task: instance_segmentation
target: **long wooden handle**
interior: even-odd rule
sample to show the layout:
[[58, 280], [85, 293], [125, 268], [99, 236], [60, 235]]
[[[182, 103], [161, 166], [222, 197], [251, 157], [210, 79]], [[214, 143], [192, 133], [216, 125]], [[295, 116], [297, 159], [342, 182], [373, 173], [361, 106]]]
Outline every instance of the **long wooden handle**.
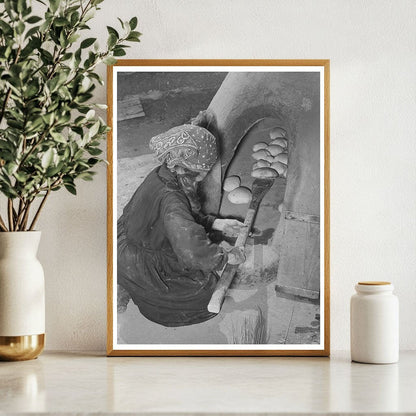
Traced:
[[[232, 282], [237, 270], [238, 270], [238, 265], [227, 264], [217, 284], [207, 308], [209, 312], [215, 313], [219, 313], [226, 294], [228, 289]], [[234, 247], [244, 247], [248, 236], [251, 229], [256, 211], [256, 209], [250, 208], [247, 212], [244, 223], [245, 227], [239, 234], [235, 243]]]
[[208, 311], [214, 313], [219, 313], [226, 294], [230, 285], [231, 285], [233, 279], [238, 268], [238, 265], [227, 264], [221, 277], [217, 283], [216, 287], [213, 293], [210, 301], [207, 307]]
[[246, 215], [244, 223], [244, 227], [245, 226], [239, 234], [234, 245], [236, 247], [244, 247], [245, 244], [251, 229], [256, 211], [256, 209], [250, 208], [249, 208]]

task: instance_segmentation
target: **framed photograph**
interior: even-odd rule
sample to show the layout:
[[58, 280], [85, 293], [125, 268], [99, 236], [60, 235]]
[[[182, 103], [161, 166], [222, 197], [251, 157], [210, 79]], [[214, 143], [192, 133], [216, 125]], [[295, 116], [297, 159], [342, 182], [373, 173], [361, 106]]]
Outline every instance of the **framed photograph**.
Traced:
[[108, 139], [108, 329], [107, 352], [109, 356], [258, 356], [286, 355], [303, 356], [329, 356], [329, 60], [120, 60], [116, 65], [108, 68], [108, 123], [111, 128]]

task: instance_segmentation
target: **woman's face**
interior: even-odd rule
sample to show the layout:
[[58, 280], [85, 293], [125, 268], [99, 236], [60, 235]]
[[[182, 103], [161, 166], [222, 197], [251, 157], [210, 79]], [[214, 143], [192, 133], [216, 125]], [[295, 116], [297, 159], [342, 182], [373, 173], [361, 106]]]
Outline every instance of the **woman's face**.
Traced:
[[181, 176], [185, 176], [190, 180], [194, 182], [200, 182], [206, 177], [208, 173], [207, 171], [197, 170], [192, 170], [186, 169], [180, 166], [176, 166], [175, 169], [176, 173]]

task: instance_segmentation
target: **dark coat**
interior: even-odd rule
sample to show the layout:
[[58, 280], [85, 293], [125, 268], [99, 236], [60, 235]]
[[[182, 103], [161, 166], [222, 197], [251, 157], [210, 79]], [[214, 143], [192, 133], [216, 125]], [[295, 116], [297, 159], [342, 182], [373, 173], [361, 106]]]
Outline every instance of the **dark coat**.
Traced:
[[190, 204], [185, 194], [179, 186], [175, 175], [162, 165], [151, 172], [137, 190], [125, 208], [118, 222], [118, 260], [117, 265], [118, 283], [127, 290], [142, 314], [149, 319], [165, 326], [180, 326], [203, 322], [215, 316], [207, 311], [207, 306], [216, 284], [218, 277], [216, 271], [221, 269], [225, 263], [227, 256], [219, 246], [211, 242], [207, 235], [215, 218], [192, 213]]

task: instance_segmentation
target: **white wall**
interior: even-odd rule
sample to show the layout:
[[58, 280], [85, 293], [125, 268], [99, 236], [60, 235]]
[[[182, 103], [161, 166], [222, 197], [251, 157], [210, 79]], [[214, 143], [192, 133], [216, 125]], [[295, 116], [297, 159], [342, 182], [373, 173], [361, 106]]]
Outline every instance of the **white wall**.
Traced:
[[[251, 58], [276, 59], [329, 58], [331, 63], [331, 344], [333, 349], [349, 349], [349, 299], [357, 280], [390, 280], [395, 284], [401, 305], [401, 349], [416, 349], [416, 168], [416, 2], [412, 0], [303, 0], [202, 0], [126, 1], [106, 0], [91, 30], [104, 42], [106, 34], [105, 25], [115, 25], [116, 15], [126, 20], [136, 14], [139, 19], [139, 30], [144, 33], [142, 43], [130, 48], [127, 58]], [[81, 182], [77, 198], [63, 192], [52, 196], [39, 225], [44, 232], [39, 255], [46, 271], [47, 313], [47, 349], [78, 350], [104, 350], [106, 334], [106, 189], [105, 168], [101, 167], [96, 182]], [[97, 95], [97, 100], [105, 102], [106, 91], [104, 87]]]

